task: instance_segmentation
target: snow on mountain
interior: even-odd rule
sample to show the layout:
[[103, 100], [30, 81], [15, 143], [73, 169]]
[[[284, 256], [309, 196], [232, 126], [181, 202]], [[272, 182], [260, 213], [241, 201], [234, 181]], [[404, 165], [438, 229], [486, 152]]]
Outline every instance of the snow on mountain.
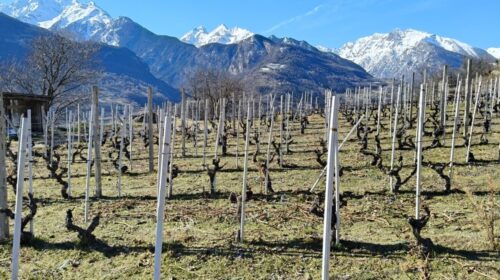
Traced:
[[14, 0], [11, 4], [7, 5], [0, 5], [0, 11], [10, 16], [18, 19], [24, 22], [36, 25], [39, 25], [39, 23], [45, 21], [50, 20], [62, 13], [64, 8], [72, 4], [73, 0]]
[[51, 30], [62, 30], [69, 35], [84, 40], [93, 40], [116, 46], [118, 45], [117, 37], [113, 33], [112, 27], [114, 20], [109, 14], [100, 8], [93, 2], [73, 0], [17, 0], [7, 6], [0, 7], [0, 11], [20, 20], [29, 23]]
[[487, 52], [493, 56], [498, 59], [500, 59], [500, 48], [489, 48], [488, 47]]
[[318, 50], [324, 52], [329, 53], [333, 53], [338, 54], [339, 50], [340, 49], [326, 47], [321, 45], [316, 45], [318, 46], [315, 46]]
[[248, 30], [241, 28], [237, 27], [229, 28], [223, 24], [221, 24], [213, 30], [209, 32], [202, 26], [197, 27], [190, 31], [180, 38], [181, 41], [194, 45], [198, 47], [208, 44], [212, 43], [229, 44], [233, 44], [239, 42], [248, 38], [255, 34]]
[[470, 57], [480, 59], [492, 60], [493, 57], [484, 50], [473, 47], [467, 44], [454, 39], [444, 37], [437, 35], [411, 29], [403, 30], [397, 29], [389, 33], [376, 33], [370, 36], [361, 38], [354, 42], [347, 43], [339, 50], [338, 54], [347, 59], [351, 60], [365, 68], [368, 72], [375, 76], [382, 78], [390, 78], [402, 75], [407, 75], [413, 72], [417, 72], [427, 69], [432, 72], [440, 68], [442, 64], [447, 64], [451, 67], [459, 67], [465, 57]]

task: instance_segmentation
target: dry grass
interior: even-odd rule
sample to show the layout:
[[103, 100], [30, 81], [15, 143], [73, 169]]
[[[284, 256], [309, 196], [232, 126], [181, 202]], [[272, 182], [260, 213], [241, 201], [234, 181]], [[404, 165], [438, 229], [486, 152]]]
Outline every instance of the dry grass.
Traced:
[[[320, 279], [322, 220], [307, 211], [316, 195], [307, 192], [321, 171], [313, 152], [319, 145], [318, 138], [323, 135], [323, 120], [315, 114], [305, 135], [298, 135], [298, 124], [294, 124], [292, 154], [285, 155], [285, 161], [298, 167], [282, 170], [274, 163], [270, 168], [276, 193], [267, 197], [260, 195], [257, 168], [250, 164], [249, 184], [257, 195], [247, 206], [246, 241], [243, 245], [234, 242], [237, 229], [236, 207], [227, 200], [230, 192], [241, 193], [242, 170], [236, 168], [234, 156], [223, 157], [221, 163], [227, 164], [218, 175], [217, 184], [220, 195], [209, 199], [203, 192], [209, 189], [208, 175], [202, 169], [201, 147], [197, 158], [189, 140], [187, 158], [180, 158], [178, 137], [176, 162], [181, 174], [175, 179], [174, 197], [167, 201], [162, 269], [164, 278], [187, 279]], [[476, 225], [487, 217], [499, 218], [490, 212], [498, 211], [500, 175], [497, 159], [500, 127], [497, 116], [493, 121], [494, 133], [489, 136], [490, 144], [473, 146], [474, 156], [485, 161], [471, 166], [464, 165], [465, 147], [457, 147], [453, 186], [455, 192], [442, 196], [443, 182], [432, 169], [423, 168], [423, 198], [433, 214], [422, 235], [433, 240], [437, 248], [424, 260], [409, 252], [414, 239], [405, 218], [414, 212], [414, 178], [401, 188], [401, 193], [396, 196], [389, 193], [388, 177], [369, 164], [368, 158], [359, 152], [360, 143], [356, 140], [348, 141], [341, 153], [341, 164], [348, 168], [341, 179], [341, 190], [347, 194], [347, 204], [342, 210], [342, 246], [332, 251], [331, 267], [332, 275], [339, 279], [415, 279], [428, 274], [437, 279], [499, 279], [500, 252], [491, 249], [490, 241], [484, 238], [483, 230]], [[134, 145], [133, 172], [123, 176], [122, 198], [117, 197], [116, 174], [110, 163], [103, 163], [103, 189], [105, 198], [91, 201], [91, 214], [102, 213], [101, 223], [94, 234], [108, 246], [89, 249], [78, 247], [76, 233], [67, 231], [64, 225], [65, 211], [74, 208], [75, 224], [83, 224], [83, 199], [85, 166], [82, 162], [74, 165], [73, 193], [77, 197], [72, 200], [62, 200], [57, 183], [48, 177], [41, 161], [36, 163], [34, 187], [39, 207], [35, 222], [36, 240], [32, 245], [23, 247], [21, 253], [21, 275], [23, 279], [145, 279], [152, 277], [153, 267], [152, 245], [155, 238], [156, 174], [147, 174], [146, 151], [137, 138]], [[11, 244], [0, 245], [0, 278], [9, 278]], [[448, 162], [450, 140], [445, 147], [424, 151], [425, 161]], [[405, 167], [401, 174], [410, 174], [414, 151], [402, 151]], [[386, 165], [389, 161], [390, 147], [388, 133], [382, 135], [383, 158]], [[349, 131], [349, 125], [341, 118], [340, 140]], [[229, 137], [230, 155], [235, 151], [235, 140]], [[498, 223], [491, 223], [492, 232], [499, 232]], [[369, 148], [374, 149], [373, 137], [369, 137]], [[320, 193], [325, 186], [322, 182], [315, 192]], [[213, 139], [210, 139], [209, 153], [213, 152]], [[261, 150], [265, 151], [267, 144], [262, 140]], [[9, 197], [12, 206], [14, 197], [10, 192]], [[243, 167], [241, 155], [239, 166]]]

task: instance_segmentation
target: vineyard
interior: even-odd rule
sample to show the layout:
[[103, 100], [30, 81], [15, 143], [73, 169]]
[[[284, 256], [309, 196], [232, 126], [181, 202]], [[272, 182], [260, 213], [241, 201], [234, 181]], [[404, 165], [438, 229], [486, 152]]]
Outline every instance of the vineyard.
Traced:
[[98, 89], [94, 89], [93, 105], [71, 108], [59, 116], [47, 112], [43, 134], [31, 136], [29, 118], [24, 119], [16, 137], [5, 138], [5, 173], [7, 201], [0, 215], [10, 216], [11, 239], [0, 245], [0, 279], [10, 278], [17, 260], [19, 279], [146, 279], [161, 275], [163, 279], [320, 279], [325, 272], [324, 261], [330, 277], [340, 279], [497, 279], [500, 275], [499, 235], [500, 199], [500, 95], [498, 78], [485, 77], [451, 79], [445, 78], [418, 84], [413, 80], [357, 88], [338, 95], [329, 91], [319, 94], [231, 95], [218, 100], [194, 99], [184, 95], [181, 104], [153, 104], [151, 96], [145, 108], [98, 103]]

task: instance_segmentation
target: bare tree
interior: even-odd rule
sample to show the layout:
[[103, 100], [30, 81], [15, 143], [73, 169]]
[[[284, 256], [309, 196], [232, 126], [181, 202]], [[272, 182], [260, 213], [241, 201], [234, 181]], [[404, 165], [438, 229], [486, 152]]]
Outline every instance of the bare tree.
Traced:
[[51, 99], [49, 106], [57, 113], [77, 102], [81, 102], [83, 98], [88, 98], [91, 94], [84, 94], [81, 89], [84, 86], [88, 85], [98, 77], [99, 73], [95, 67], [97, 63], [95, 55], [99, 47], [98, 44], [89, 42], [76, 42], [59, 35], [52, 35], [39, 37], [33, 40], [31, 46], [31, 51], [24, 61], [12, 61], [3, 67], [4, 77], [0, 84], [1, 87], [10, 91], [20, 91], [24, 93], [47, 96]]
[[226, 72], [209, 69], [200, 69], [193, 72], [189, 77], [185, 87], [191, 94], [193, 98], [197, 100], [204, 99], [208, 99], [211, 106], [211, 111], [216, 112], [216, 108], [220, 99], [223, 98], [230, 100], [233, 93], [238, 96], [242, 95], [243, 89], [243, 83], [239, 78]]

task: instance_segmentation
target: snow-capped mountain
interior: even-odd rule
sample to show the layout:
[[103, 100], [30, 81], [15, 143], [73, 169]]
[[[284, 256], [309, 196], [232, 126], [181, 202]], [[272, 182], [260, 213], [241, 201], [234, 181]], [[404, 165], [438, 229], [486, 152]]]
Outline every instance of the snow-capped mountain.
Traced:
[[[110, 46], [101, 43], [96, 53], [96, 62], [94, 66], [100, 73], [99, 78], [95, 82], [101, 89], [103, 93], [103, 100], [113, 100], [113, 102], [132, 101], [141, 105], [147, 101], [146, 93], [147, 86], [154, 87], [156, 101], [163, 101], [166, 99], [173, 101], [179, 101], [180, 96], [178, 91], [164, 81], [159, 79], [152, 74], [148, 65], [129, 49]], [[41, 36], [54, 36], [53, 32], [37, 26], [25, 23], [1, 13], [0, 14], [0, 64], [13, 59], [21, 63], [32, 50], [32, 40]]]
[[[188, 43], [171, 36], [155, 34], [127, 17], [119, 17], [114, 19], [92, 2], [81, 0], [16, 0], [13, 4], [1, 7], [0, 10], [22, 20], [28, 19], [33, 24], [53, 31], [59, 29], [73, 38], [95, 41], [131, 50], [142, 62], [148, 65], [149, 70], [154, 77], [170, 85], [177, 87], [183, 86], [193, 73], [200, 69], [210, 69], [227, 72], [244, 80], [249, 91], [267, 92], [270, 85], [280, 85], [273, 89], [282, 92], [293, 92], [316, 91], [326, 88], [342, 91], [348, 88], [373, 81], [373, 77], [358, 65], [335, 54], [321, 52], [306, 42], [289, 38], [265, 37], [237, 27], [231, 28], [221, 25], [209, 32], [200, 26], [182, 38]], [[120, 56], [107, 56], [102, 62], [115, 62]]]
[[255, 34], [250, 31], [242, 28], [237, 27], [229, 28], [223, 24], [222, 24], [208, 33], [204, 26], [200, 26], [195, 28], [184, 35], [180, 38], [183, 42], [194, 45], [198, 47], [208, 44], [212, 43], [229, 44], [233, 44], [239, 42], [248, 38]]
[[326, 47], [322, 45], [316, 45], [315, 47], [319, 50], [323, 52], [330, 53], [338, 53], [339, 50], [335, 48], [332, 48]]
[[40, 26], [40, 23], [46, 21], [50, 20], [56, 17], [62, 13], [65, 7], [70, 6], [74, 0], [14, 0], [10, 5], [0, 4], [0, 11], [10, 16], [18, 19], [24, 22]]
[[488, 47], [487, 52], [493, 56], [498, 59], [500, 59], [500, 48], [489, 48]]
[[0, 6], [0, 11], [8, 15], [27, 23], [33, 24], [43, 28], [55, 31], [62, 30], [69, 36], [73, 36], [79, 39], [99, 41], [114, 46], [118, 46], [117, 38], [114, 36], [112, 27], [114, 20], [110, 15], [91, 1], [65, 0], [16, 0], [8, 6]]
[[432, 72], [439, 69], [442, 65], [446, 64], [453, 68], [460, 67], [464, 58], [469, 57], [491, 61], [494, 60], [492, 56], [482, 49], [473, 47], [467, 44], [454, 39], [444, 37], [437, 35], [411, 29], [403, 30], [397, 29], [389, 33], [376, 33], [370, 36], [361, 38], [354, 42], [347, 43], [337, 52], [340, 56], [353, 61], [365, 68], [368, 72], [377, 77], [384, 78], [390, 78], [402, 75], [408, 75], [414, 72], [419, 72], [425, 69]]

